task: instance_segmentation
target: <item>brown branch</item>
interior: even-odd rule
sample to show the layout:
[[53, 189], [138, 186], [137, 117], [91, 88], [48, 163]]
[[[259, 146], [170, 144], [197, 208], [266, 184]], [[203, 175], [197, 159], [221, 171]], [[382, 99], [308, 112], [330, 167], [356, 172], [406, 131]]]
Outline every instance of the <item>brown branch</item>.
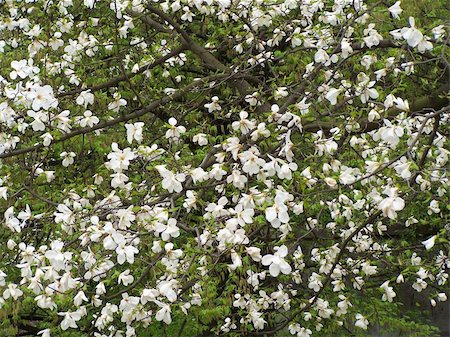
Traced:
[[133, 289], [142, 282], [143, 282], [150, 272], [151, 270], [156, 264], [163, 256], [163, 253], [161, 253], [157, 255], [153, 261], [149, 263], [146, 269], [136, 281], [129, 286], [105, 298], [105, 301], [108, 301], [123, 294], [124, 293], [131, 291]]
[[59, 204], [51, 200], [40, 195], [34, 191], [31, 187], [27, 186], [26, 185], [23, 189], [27, 191], [33, 196], [38, 199], [47, 203], [50, 205], [57, 207]]
[[[176, 32], [180, 35], [183, 41], [183, 45], [190, 50], [199, 57], [204, 62], [206, 66], [213, 70], [219, 70], [225, 72], [231, 72], [230, 68], [223, 64], [207, 50], [192, 39], [187, 32], [183, 30], [179, 24], [174, 21], [171, 17], [159, 9], [154, 7], [148, 4], [146, 8], [171, 25]], [[232, 82], [241, 95], [245, 95], [254, 89], [252, 87], [245, 79], [241, 79], [236, 81]]]
[[148, 65], [141, 67], [137, 72], [133, 73], [131, 72], [127, 73], [103, 83], [89, 87], [76, 89], [70, 91], [64, 92], [57, 94], [58, 98], [67, 96], [71, 96], [82, 92], [88, 90], [92, 92], [97, 91], [111, 87], [115, 86], [121, 82], [138, 75], [144, 72], [154, 68], [157, 66], [162, 64], [172, 57], [177, 55], [187, 49], [184, 45], [175, 49], [169, 53], [156, 60], [152, 63]]
[[[432, 109], [437, 110], [446, 106], [449, 102], [448, 98], [439, 96], [447, 93], [450, 87], [450, 84], [446, 84], [430, 95], [424, 96], [419, 98], [412, 103], [410, 107], [411, 112], [410, 116], [416, 115], [426, 109]], [[320, 130], [324, 130], [327, 131], [335, 127], [339, 126], [339, 124], [335, 122], [326, 122], [316, 121], [308, 123], [303, 126], [303, 130], [306, 132], [316, 132]], [[365, 133], [378, 129], [383, 125], [383, 121], [373, 121], [371, 122], [365, 119], [360, 122], [361, 128], [358, 130], [351, 133], [351, 135]], [[386, 111], [386, 119], [392, 119], [399, 115], [403, 111], [394, 107]]]
[[[188, 92], [189, 92], [199, 85], [212, 81], [225, 78], [232, 77], [230, 74], [219, 74], [206, 77], [195, 81], [187, 85], [183, 88], [170, 95], [166, 96], [155, 101], [146, 106], [127, 115], [123, 115], [115, 119], [103, 122], [90, 127], [80, 128], [66, 134], [60, 138], [53, 141], [50, 145], [65, 141], [76, 136], [90, 133], [94, 131], [109, 127], [126, 121], [140, 117], [150, 112], [163, 119], [165, 115], [157, 111], [159, 107], [166, 104], [171, 101], [181, 97]], [[43, 142], [27, 148], [20, 149], [5, 153], [0, 154], [0, 159], [7, 158], [27, 153], [44, 148]]]

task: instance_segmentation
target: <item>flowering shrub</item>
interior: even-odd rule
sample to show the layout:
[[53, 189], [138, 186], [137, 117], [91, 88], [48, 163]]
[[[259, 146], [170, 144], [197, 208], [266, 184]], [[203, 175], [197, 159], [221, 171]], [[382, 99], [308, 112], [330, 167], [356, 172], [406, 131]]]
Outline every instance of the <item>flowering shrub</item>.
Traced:
[[415, 321], [402, 315], [399, 286], [424, 293], [433, 307], [448, 299], [449, 175], [448, 29], [441, 23], [448, 17], [444, 3], [423, 2], [435, 9], [426, 16], [425, 10], [397, 2], [297, 0], [165, 0], [0, 0], [0, 206], [2, 210], [0, 278], [0, 335], [79, 336], [366, 336], [372, 326], [429, 337], [436, 331], [422, 317]]

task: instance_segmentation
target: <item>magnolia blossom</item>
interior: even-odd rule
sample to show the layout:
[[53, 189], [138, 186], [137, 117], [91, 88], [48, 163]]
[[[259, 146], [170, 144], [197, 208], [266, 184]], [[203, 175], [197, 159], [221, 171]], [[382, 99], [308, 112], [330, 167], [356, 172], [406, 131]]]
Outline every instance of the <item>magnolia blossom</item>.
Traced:
[[246, 250], [247, 254], [256, 262], [257, 262], [261, 261], [262, 257], [261, 256], [261, 249], [256, 247], [247, 247]]
[[94, 96], [89, 89], [85, 91], [81, 92], [79, 96], [77, 97], [76, 102], [79, 105], [83, 105], [86, 109], [88, 105], [92, 105], [94, 102]]
[[155, 318], [158, 321], [162, 321], [167, 324], [170, 324], [172, 321], [171, 314], [171, 310], [170, 305], [165, 304], [159, 301], [154, 301], [160, 308], [157, 312]]
[[382, 289], [384, 293], [382, 297], [383, 302], [384, 301], [388, 300], [386, 301], [392, 302], [394, 297], [396, 297], [396, 293], [394, 292], [392, 287], [389, 286], [389, 281], [385, 281], [380, 287], [380, 289]]
[[117, 143], [112, 143], [111, 147], [113, 151], [113, 152], [109, 153], [107, 157], [109, 160], [110, 158], [109, 165], [110, 169], [111, 169], [117, 172], [120, 172], [124, 170], [127, 170], [130, 163], [134, 158], [135, 160], [135, 154], [130, 148], [126, 148], [122, 150], [120, 150]]
[[424, 241], [422, 241], [422, 243], [424, 246], [426, 250], [430, 250], [435, 244], [436, 238], [437, 240], [437, 235], [435, 235], [433, 236], [428, 239]]
[[16, 284], [12, 283], [11, 282], [3, 293], [3, 297], [5, 300], [11, 297], [12, 298], [15, 300], [16, 300], [23, 295], [23, 291], [20, 290]]
[[219, 98], [216, 96], [215, 96], [211, 98], [211, 103], [204, 104], [204, 107], [208, 109], [208, 112], [220, 111], [221, 109], [221, 107], [219, 103]]
[[400, 6], [401, 5], [401, 1], [397, 1], [395, 4], [388, 8], [388, 9], [391, 14], [395, 19], [399, 19], [400, 18], [400, 14], [404, 11], [403, 10]]
[[256, 124], [254, 120], [248, 120], [248, 112], [244, 111], [239, 112], [240, 120], [232, 123], [232, 128], [235, 130], [240, 130], [241, 134], [246, 134], [248, 133], [255, 128]]
[[63, 158], [62, 163], [62, 164], [64, 167], [68, 167], [70, 165], [74, 163], [74, 159], [76, 155], [75, 154], [74, 152], [67, 152], [65, 151], [60, 154], [60, 157]]
[[397, 212], [402, 210], [405, 206], [405, 202], [402, 198], [397, 196], [397, 189], [395, 188], [387, 188], [385, 192], [385, 194], [389, 196], [388, 197], [384, 199], [379, 203], [378, 208], [382, 211], [384, 216], [389, 218], [392, 219], [396, 219], [397, 217]]
[[141, 143], [143, 139], [143, 134], [142, 136], [144, 123], [142, 122], [135, 122], [137, 123], [129, 124], [125, 124], [125, 127], [127, 131], [127, 142], [131, 144], [135, 139], [139, 144]]
[[423, 34], [419, 30], [415, 28], [415, 21], [413, 17], [409, 17], [410, 28], [403, 28], [401, 31], [402, 36], [407, 42], [411, 47], [415, 47], [420, 43], [423, 38]]
[[155, 167], [163, 178], [162, 183], [162, 187], [168, 191], [170, 193], [174, 192], [174, 191], [178, 193], [182, 191], [183, 187], [182, 183], [184, 182], [186, 178], [185, 174], [181, 173], [175, 174], [165, 168], [165, 165], [159, 165]]
[[134, 262], [134, 256], [139, 253], [138, 249], [131, 245], [126, 245], [125, 241], [121, 241], [117, 246], [116, 250], [115, 250], [117, 254], [117, 262], [121, 265], [126, 261], [131, 264], [135, 263]]
[[400, 139], [404, 134], [404, 128], [401, 126], [392, 124], [389, 120], [385, 119], [384, 122], [385, 126], [381, 127], [377, 132], [373, 134], [373, 139], [376, 141], [381, 140], [385, 141], [394, 147], [398, 145]]
[[410, 171], [410, 170], [412, 163], [413, 162], [408, 162], [406, 157], [402, 157], [400, 160], [400, 162], [398, 162], [394, 168], [397, 174], [401, 176], [404, 179], [409, 179], [412, 175]]
[[79, 118], [78, 121], [78, 122], [81, 127], [87, 127], [85, 126], [92, 127], [100, 122], [99, 118], [93, 115], [93, 114], [90, 110], [86, 110], [83, 114], [83, 117]]
[[49, 329], [45, 329], [40, 331], [36, 334], [39, 336], [44, 337], [51, 337], [51, 330]]
[[70, 328], [74, 328], [74, 329], [78, 328], [77, 323], [82, 317], [80, 312], [77, 311], [73, 312], [62, 312], [57, 314], [64, 317], [60, 324], [62, 330], [64, 331]]
[[177, 121], [174, 117], [170, 118], [168, 122], [169, 124], [169, 129], [167, 130], [165, 135], [167, 139], [173, 140], [174, 142], [178, 142], [182, 134], [186, 132], [186, 128], [183, 126], [177, 126]]
[[286, 205], [281, 203], [282, 204], [274, 204], [273, 206], [266, 208], [265, 214], [267, 221], [269, 221], [274, 228], [278, 228], [283, 222], [283, 224], [288, 223], [290, 218], [288, 213], [288, 209]]
[[277, 245], [274, 249], [275, 251], [274, 255], [270, 254], [264, 255], [261, 260], [261, 263], [265, 266], [269, 266], [269, 271], [272, 277], [277, 277], [280, 273], [286, 274], [290, 274], [292, 270], [291, 266], [283, 259], [287, 256], [288, 252], [288, 248], [284, 245], [279, 247]]
[[199, 133], [193, 137], [193, 141], [197, 143], [201, 146], [204, 146], [208, 144], [208, 140], [207, 135], [203, 133]]
[[121, 95], [115, 92], [113, 96], [114, 100], [108, 104], [108, 109], [114, 111], [114, 112], [118, 112], [122, 106], [126, 106], [127, 105], [127, 101], [125, 99], [121, 98]]
[[33, 73], [32, 69], [28, 64], [27, 60], [22, 60], [18, 61], [14, 59], [11, 63], [11, 68], [13, 69], [10, 73], [10, 78], [13, 80], [17, 79], [19, 76], [22, 80]]
[[133, 283], [134, 279], [133, 275], [130, 274], [130, 270], [128, 269], [127, 269], [118, 276], [118, 283], [122, 283], [125, 287], [126, 286], [130, 284]]
[[339, 95], [343, 90], [343, 89], [330, 88], [326, 94], [325, 97], [331, 104], [332, 105], [336, 105], [337, 103], [337, 98]]
[[54, 96], [52, 87], [48, 85], [43, 86], [39, 86], [35, 87], [31, 93], [32, 103], [32, 107], [34, 111], [38, 111], [41, 109], [48, 110], [57, 106], [58, 102]]
[[356, 320], [355, 325], [355, 326], [365, 330], [367, 330], [369, 323], [369, 321], [362, 315], [358, 313], [358, 314], [355, 315]]
[[155, 228], [156, 233], [161, 233], [161, 237], [164, 241], [168, 241], [171, 237], [175, 238], [179, 236], [180, 235], [180, 231], [178, 227], [176, 226], [177, 222], [177, 220], [173, 218], [170, 218], [167, 222], [167, 224], [165, 225], [161, 223], [158, 223]]

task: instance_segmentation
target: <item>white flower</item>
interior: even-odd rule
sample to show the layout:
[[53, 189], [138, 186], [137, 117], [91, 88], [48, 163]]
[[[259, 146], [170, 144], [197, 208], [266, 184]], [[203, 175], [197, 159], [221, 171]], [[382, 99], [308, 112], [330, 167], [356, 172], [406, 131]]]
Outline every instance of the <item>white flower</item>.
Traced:
[[165, 137], [170, 140], [172, 140], [177, 143], [179, 140], [182, 134], [186, 132], [186, 128], [183, 126], [175, 126], [177, 125], [177, 121], [174, 117], [170, 118], [168, 122], [169, 124], [169, 128], [166, 132]]
[[279, 100], [280, 99], [288, 96], [289, 94], [287, 87], [279, 87], [275, 90], [274, 95], [275, 100]]
[[400, 163], [393, 167], [399, 176], [400, 175], [403, 179], [409, 179], [411, 176], [410, 168], [412, 164], [412, 162], [407, 161], [407, 159], [406, 157], [402, 157], [399, 162]]
[[79, 291], [75, 297], [74, 298], [74, 305], [78, 307], [82, 304], [83, 301], [88, 301], [88, 299], [83, 291]]
[[385, 194], [389, 196], [388, 197], [382, 200], [378, 206], [378, 208], [382, 211], [384, 216], [387, 217], [391, 219], [395, 219], [397, 218], [397, 214], [396, 212], [400, 211], [405, 207], [405, 203], [403, 199], [397, 196], [397, 189], [395, 188], [387, 188], [385, 192]]
[[247, 224], [253, 223], [254, 210], [251, 208], [244, 208], [242, 204], [238, 204], [235, 209], [232, 213], [235, 213], [238, 224], [243, 227]]
[[279, 204], [274, 204], [273, 206], [266, 208], [265, 213], [266, 220], [270, 222], [273, 227], [276, 228], [280, 227], [281, 223], [285, 224], [289, 222], [290, 217], [289, 219], [288, 209], [286, 205], [281, 203]]
[[337, 181], [334, 179], [330, 177], [326, 177], [325, 176], [324, 181], [330, 188], [335, 188], [337, 185]]
[[233, 250], [231, 250], [231, 254], [232, 264], [228, 264], [228, 266], [229, 270], [233, 271], [242, 266], [242, 260], [240, 256]]
[[170, 193], [174, 192], [174, 191], [178, 193], [182, 191], [183, 187], [182, 183], [185, 181], [186, 177], [184, 173], [175, 174], [165, 168], [165, 165], [157, 165], [155, 167], [163, 178], [162, 183], [162, 187], [168, 191]]
[[63, 242], [58, 240], [54, 240], [53, 242], [52, 240], [50, 247], [52, 248], [45, 252], [45, 256], [49, 261], [53, 268], [57, 271], [63, 270], [65, 267], [65, 261], [71, 259], [72, 255], [70, 252], [64, 253], [62, 251], [64, 244]]
[[62, 222], [66, 224], [69, 224], [73, 222], [74, 220], [73, 213], [67, 206], [63, 204], [59, 204], [57, 208], [57, 210], [60, 212], [56, 212], [54, 213], [55, 217], [55, 222], [58, 223]]
[[240, 120], [238, 121], [233, 121], [232, 126], [233, 130], [237, 130], [239, 129], [242, 134], [246, 134], [255, 128], [256, 124], [254, 120], [248, 120], [248, 112], [244, 111], [239, 112]]
[[27, 60], [22, 60], [18, 61], [14, 59], [11, 63], [11, 68], [13, 69], [10, 74], [10, 79], [14, 80], [18, 77], [22, 78], [22, 79], [26, 78], [29, 74], [27, 62]]
[[37, 333], [38, 336], [45, 337], [51, 337], [51, 330], [49, 329], [45, 329], [43, 330], [42, 330], [38, 332]]
[[110, 161], [109, 162], [109, 168], [117, 172], [122, 172], [123, 170], [127, 170], [130, 163], [135, 158], [135, 154], [130, 148], [126, 148], [122, 150], [119, 149], [117, 143], [113, 142], [111, 146], [113, 152], [109, 153], [107, 157]]
[[131, 144], [133, 141], [133, 139], [137, 141], [140, 145], [143, 139], [143, 135], [142, 137], [144, 123], [142, 122], [137, 122], [133, 124], [125, 124], [125, 127], [127, 131], [127, 141]]
[[17, 285], [13, 283], [9, 283], [7, 288], [3, 293], [3, 297], [5, 300], [11, 297], [12, 298], [15, 300], [16, 300], [23, 295], [23, 292], [19, 289]]
[[114, 112], [118, 112], [122, 106], [128, 105], [126, 100], [121, 98], [120, 94], [116, 93], [113, 94], [114, 101], [108, 104], [108, 109], [114, 111]]
[[376, 83], [375, 81], [371, 81], [367, 84], [362, 86], [361, 90], [358, 90], [358, 94], [360, 95], [360, 99], [362, 103], [366, 103], [367, 102], [369, 98], [375, 99], [379, 97], [379, 95], [376, 89], [372, 88], [375, 84]]
[[244, 189], [245, 185], [246, 184], [248, 180], [246, 176], [242, 174], [241, 173], [241, 172], [237, 170], [233, 170], [231, 174], [227, 177], [227, 182], [228, 184], [232, 183], [234, 187], [238, 188], [239, 189]]
[[326, 94], [325, 97], [330, 103], [332, 105], [336, 105], [337, 103], [337, 98], [342, 91], [343, 89], [330, 88]]
[[312, 333], [313, 332], [309, 329], [302, 327], [301, 327], [297, 333], [297, 337], [310, 337]]
[[403, 10], [400, 6], [401, 5], [401, 1], [397, 1], [395, 4], [388, 8], [388, 9], [390, 13], [395, 19], [399, 19], [400, 14], [404, 11]]
[[272, 277], [277, 277], [280, 272], [284, 274], [290, 274], [292, 270], [291, 266], [284, 260], [288, 253], [288, 249], [285, 245], [281, 245], [283, 246], [273, 248], [277, 251], [273, 254], [275, 255], [269, 254], [265, 255], [260, 262], [265, 266], [269, 266], [269, 271]]
[[438, 235], [435, 235], [426, 240], [421, 243], [425, 246], [426, 251], [427, 250], [430, 250], [435, 244], [435, 243], [437, 236]]
[[251, 133], [251, 137], [252, 141], [256, 142], [259, 138], [259, 137], [263, 137], [266, 138], [270, 136], [270, 132], [267, 128], [266, 130], [266, 124], [264, 123], [259, 123], [256, 129], [256, 130]]
[[31, 93], [32, 103], [32, 107], [34, 111], [38, 111], [41, 109], [48, 110], [52, 107], [56, 107], [58, 102], [57, 101], [53, 94], [53, 90], [51, 86], [46, 85], [44, 86], [39, 86], [35, 87]]
[[99, 118], [93, 115], [91, 111], [90, 110], [86, 110], [83, 115], [83, 117], [78, 117], [77, 120], [78, 124], [82, 127], [86, 127], [87, 126], [92, 127], [97, 124], [99, 123]]
[[437, 296], [438, 301], [443, 302], [447, 301], [447, 295], [444, 293], [438, 293]]
[[53, 138], [51, 134], [47, 132], [47, 133], [44, 134], [39, 137], [43, 139], [43, 145], [46, 147], [48, 147], [51, 143], [53, 140]]
[[198, 143], [199, 146], [204, 146], [208, 144], [208, 139], [206, 135], [207, 134], [201, 133], [198, 134], [193, 136], [193, 142]]
[[164, 296], [171, 302], [175, 302], [177, 298], [177, 294], [176, 291], [177, 281], [173, 279], [169, 281], [162, 281], [158, 284], [157, 289], [159, 290], [160, 294]]
[[58, 313], [58, 315], [63, 316], [64, 316], [64, 318], [61, 323], [60, 325], [62, 330], [64, 331], [68, 329], [69, 328], [78, 328], [76, 322], [80, 320], [81, 318], [81, 313], [77, 311], [73, 312], [64, 312]]
[[208, 112], [220, 111], [221, 109], [221, 107], [219, 103], [218, 104], [219, 98], [216, 96], [215, 96], [211, 98], [212, 102], [210, 103], [204, 104], [204, 107], [208, 109]]
[[130, 270], [128, 269], [127, 269], [118, 276], [118, 281], [119, 285], [121, 283], [125, 286], [129, 285], [130, 284], [134, 281], [134, 279], [133, 275], [130, 274]]
[[423, 34], [419, 30], [415, 28], [415, 21], [413, 17], [409, 17], [410, 28], [402, 28], [401, 31], [402, 36], [407, 42], [411, 47], [415, 47], [421, 42], [423, 38]]
[[380, 287], [384, 292], [383, 297], [382, 295], [382, 300], [384, 301], [388, 300], [386, 301], [392, 302], [394, 297], [396, 297], [396, 293], [394, 292], [392, 287], [389, 286], [389, 281], [385, 281]]
[[162, 321], [167, 324], [169, 324], [172, 322], [171, 315], [171, 310], [170, 306], [159, 301], [155, 301], [156, 304], [161, 308], [156, 314], [155, 319], [158, 321]]
[[246, 253], [256, 262], [262, 261], [261, 260], [261, 249], [256, 247], [246, 247]]
[[196, 192], [189, 190], [186, 193], [186, 198], [183, 203], [183, 207], [187, 209], [188, 212], [190, 212], [192, 208], [196, 209], [198, 207], [196, 206], [197, 200], [197, 196]]
[[74, 152], [67, 152], [65, 151], [60, 154], [61, 159], [62, 157], [63, 159], [62, 164], [64, 167], [68, 167], [70, 165], [74, 163], [74, 159], [76, 155], [75, 154]]
[[377, 132], [373, 134], [373, 139], [376, 141], [381, 140], [385, 141], [394, 147], [398, 145], [400, 139], [404, 134], [404, 130], [402, 126], [397, 125], [393, 125], [389, 120], [385, 119], [384, 122], [385, 126], [381, 127]]
[[254, 92], [254, 93], [250, 95], [250, 94], [245, 96], [245, 101], [251, 105], [249, 106], [256, 106], [258, 103], [258, 98], [259, 94], [256, 92]]
[[329, 60], [329, 56], [325, 50], [321, 49], [320, 49], [315, 53], [314, 57], [314, 61], [317, 63], [324, 63], [328, 61]]
[[377, 46], [383, 38], [378, 32], [374, 29], [375, 25], [374, 23], [370, 23], [366, 29], [365, 28], [363, 32], [366, 37], [365, 36], [363, 40], [370, 49], [373, 46]]
[[243, 164], [242, 169], [245, 173], [247, 173], [251, 175], [255, 175], [259, 173], [261, 168], [265, 163], [264, 159], [260, 158], [253, 152], [249, 150], [238, 155], [241, 162]]
[[400, 110], [403, 111], [409, 112], [410, 110], [408, 100], [403, 100], [402, 98], [398, 97], [396, 97], [393, 101], [394, 104], [395, 102], [395, 107]]
[[184, 6], [183, 9], [184, 12], [181, 18], [183, 21], [187, 21], [192, 22], [193, 18], [196, 15], [191, 12], [189, 7], [188, 6]]
[[46, 126], [45, 123], [48, 122], [48, 116], [46, 113], [38, 111], [29, 110], [27, 113], [28, 116], [33, 118], [34, 119], [30, 124], [34, 132], [35, 131], [44, 131]]
[[312, 289], [316, 292], [318, 292], [323, 286], [322, 280], [322, 276], [314, 272], [313, 272], [309, 279], [308, 288]]
[[84, 0], [84, 2], [83, 2], [86, 7], [91, 9], [94, 8], [94, 7], [96, 0]]
[[161, 238], [165, 241], [169, 241], [171, 237], [174, 238], [178, 237], [180, 234], [179, 228], [176, 226], [177, 222], [177, 220], [173, 218], [169, 218], [166, 225], [159, 223], [155, 226], [155, 230], [157, 233], [161, 233]]
[[92, 104], [94, 103], [94, 95], [89, 91], [91, 90], [85, 90], [87, 91], [82, 91], [78, 97], [77, 96], [76, 103], [79, 105], [81, 105], [85, 107], [86, 109], [89, 104], [93, 105]]
[[117, 261], [121, 266], [125, 261], [125, 259], [128, 263], [133, 264], [134, 262], [134, 254], [138, 254], [139, 250], [133, 246], [131, 245], [126, 245], [125, 241], [121, 241], [117, 246], [115, 250], [117, 254]]
[[447, 31], [443, 28], [446, 26], [442, 25], [438, 25], [438, 26], [432, 29], [432, 32], [434, 36], [435, 40], [439, 40], [445, 33]]
[[432, 200], [429, 205], [428, 208], [428, 214], [431, 215], [434, 213], [439, 214], [441, 211], [439, 207], [439, 202], [436, 200]]
[[369, 322], [364, 316], [360, 314], [356, 314], [355, 318], [356, 318], [355, 326], [365, 330], [367, 330], [367, 329]]

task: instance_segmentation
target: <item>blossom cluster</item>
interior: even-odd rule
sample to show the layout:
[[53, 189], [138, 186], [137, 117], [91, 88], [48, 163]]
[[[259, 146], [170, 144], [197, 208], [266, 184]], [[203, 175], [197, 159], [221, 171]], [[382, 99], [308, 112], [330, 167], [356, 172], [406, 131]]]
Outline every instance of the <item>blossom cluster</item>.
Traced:
[[[98, 337], [160, 335], [170, 326], [178, 326], [178, 337], [202, 330], [218, 335], [242, 336], [248, 333], [282, 333], [303, 337], [365, 331], [376, 322], [377, 308], [401, 301], [396, 292], [401, 284], [427, 296], [432, 307], [447, 300], [448, 274], [448, 197], [450, 189], [448, 124], [450, 120], [445, 80], [449, 63], [443, 59], [448, 38], [445, 26], [433, 23], [423, 27], [402, 8], [401, 0], [391, 4], [348, 1], [175, 0], [0, 1], [0, 188], [3, 247], [0, 265], [0, 312], [5, 312], [17, 334], [31, 325], [20, 323], [30, 317], [32, 332], [45, 337], [76, 333]], [[418, 88], [416, 78], [428, 73], [435, 77]], [[417, 95], [405, 89], [408, 85], [417, 87]], [[363, 304], [369, 295], [377, 305]]]

